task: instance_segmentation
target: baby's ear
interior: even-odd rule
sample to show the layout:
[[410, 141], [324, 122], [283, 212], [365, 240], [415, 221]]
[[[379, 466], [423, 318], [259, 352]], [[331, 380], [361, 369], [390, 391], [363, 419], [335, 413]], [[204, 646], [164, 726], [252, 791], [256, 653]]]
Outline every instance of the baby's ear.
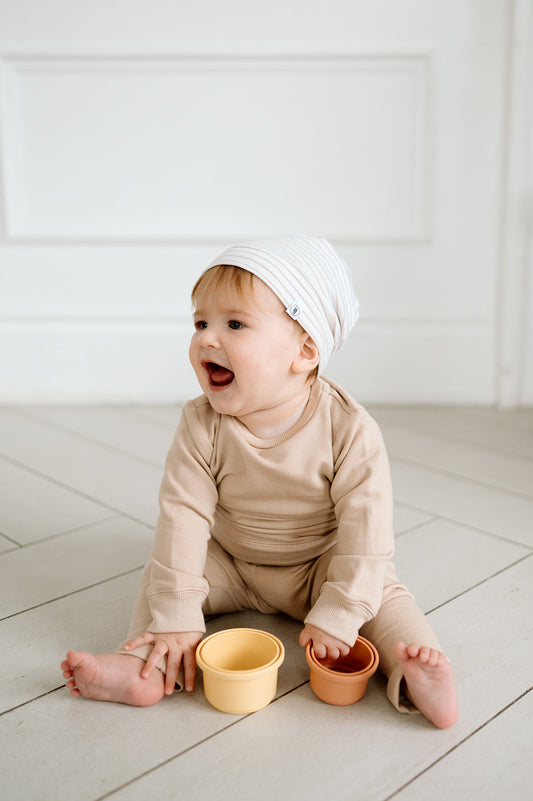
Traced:
[[320, 356], [318, 348], [312, 338], [304, 330], [300, 338], [298, 353], [292, 364], [292, 370], [296, 373], [307, 373], [314, 369], [319, 364]]

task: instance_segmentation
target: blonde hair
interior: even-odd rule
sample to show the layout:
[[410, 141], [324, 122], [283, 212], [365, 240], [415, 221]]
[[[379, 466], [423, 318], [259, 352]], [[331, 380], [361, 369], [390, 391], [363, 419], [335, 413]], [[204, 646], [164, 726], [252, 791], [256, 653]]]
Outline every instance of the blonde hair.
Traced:
[[241, 299], [245, 299], [254, 289], [255, 276], [250, 272], [241, 268], [229, 265], [217, 265], [210, 268], [203, 273], [196, 282], [191, 293], [191, 299], [194, 306], [196, 306], [200, 293], [218, 293], [226, 295], [234, 293], [238, 295]]

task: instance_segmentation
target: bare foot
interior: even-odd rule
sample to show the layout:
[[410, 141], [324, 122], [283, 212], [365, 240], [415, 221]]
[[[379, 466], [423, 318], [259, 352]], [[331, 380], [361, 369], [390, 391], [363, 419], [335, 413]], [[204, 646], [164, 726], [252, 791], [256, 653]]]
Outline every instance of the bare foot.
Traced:
[[66, 684], [72, 696], [82, 696], [96, 700], [111, 701], [139, 706], [148, 706], [159, 702], [164, 694], [164, 676], [157, 668], [146, 680], [140, 674], [145, 662], [137, 656], [122, 654], [93, 655], [85, 652], [69, 651], [61, 665]]
[[434, 649], [413, 644], [406, 646], [403, 642], [398, 642], [393, 650], [402, 669], [407, 691], [407, 695], [418, 710], [438, 728], [449, 728], [456, 722], [458, 715], [457, 699], [452, 669], [450, 663], [443, 653]]

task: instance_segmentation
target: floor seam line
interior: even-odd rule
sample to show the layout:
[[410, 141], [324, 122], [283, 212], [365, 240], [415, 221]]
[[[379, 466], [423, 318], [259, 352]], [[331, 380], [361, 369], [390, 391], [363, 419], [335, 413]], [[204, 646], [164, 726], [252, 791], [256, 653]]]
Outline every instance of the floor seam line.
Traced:
[[81, 593], [85, 591], [112, 581], [140, 571], [143, 569], [143, 565], [140, 565], [107, 578], [90, 584], [86, 586], [65, 593], [61, 595], [34, 605], [25, 609], [0, 618], [0, 623], [34, 610]]
[[391, 794], [382, 799], [382, 801], [390, 801], [396, 796], [430, 770], [436, 765], [455, 751], [474, 736], [485, 728], [509, 709], [529, 694], [533, 689], [533, 687], [529, 687], [518, 696], [492, 716], [486, 721], [471, 732], [447, 751], [440, 756], [422, 770], [415, 776], [405, 783]]
[[463, 482], [494, 491], [495, 490], [503, 494], [515, 499], [527, 500], [533, 503], [533, 496], [503, 488], [499, 485], [477, 480], [469, 476], [466, 476], [422, 462], [411, 459], [395, 454], [391, 448], [388, 451], [391, 463], [397, 462], [426, 471], [438, 476], [445, 476], [457, 481]]
[[486, 577], [474, 584], [470, 587], [451, 597], [424, 613], [426, 616], [446, 606], [450, 603], [474, 590], [514, 567], [524, 561], [531, 558], [532, 554], [530, 553], [524, 555], [518, 559], [502, 568], [489, 576]]
[[[189, 752], [224, 733], [256, 713], [252, 712], [241, 716], [238, 720], [232, 722], [226, 726], [202, 739], [171, 757], [156, 765], [105, 794], [93, 800], [95, 801], [104, 801], [108, 798], [139, 780], [178, 759], [179, 759]], [[309, 682], [307, 680], [292, 688], [273, 699], [270, 703], [274, 704], [280, 699], [285, 697]]]
[[[15, 414], [33, 421], [45, 427], [71, 436], [82, 441], [128, 458], [138, 463], [148, 465], [157, 469], [163, 469], [163, 463], [157, 463], [149, 459], [144, 459], [130, 452], [123, 450], [116, 446], [111, 445], [102, 440], [94, 438], [88, 435], [42, 418], [28, 411], [22, 410], [15, 410]], [[172, 437], [172, 431], [169, 434], [169, 444]]]
[[[149, 527], [154, 525], [150, 523], [106, 502], [93, 496], [81, 491], [75, 487], [66, 483], [27, 464], [5, 455], [5, 453], [0, 453], [0, 459], [3, 459], [15, 466], [26, 470], [31, 474], [43, 479], [82, 498], [102, 507], [102, 508], [125, 517], [143, 525]], [[157, 513], [154, 508], [154, 520]]]

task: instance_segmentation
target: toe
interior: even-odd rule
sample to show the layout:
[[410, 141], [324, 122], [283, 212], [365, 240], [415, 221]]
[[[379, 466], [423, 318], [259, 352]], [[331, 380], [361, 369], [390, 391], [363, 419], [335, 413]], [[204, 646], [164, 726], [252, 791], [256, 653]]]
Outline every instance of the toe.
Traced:
[[66, 656], [66, 660], [68, 663], [71, 669], [75, 669], [81, 665], [89, 655], [83, 652], [69, 651]]
[[402, 642], [398, 642], [394, 647], [394, 654], [396, 658], [399, 663], [404, 662], [409, 658], [406, 645]]
[[427, 663], [430, 657], [430, 648], [424, 646], [420, 648], [418, 655], [418, 659], [423, 663]]

